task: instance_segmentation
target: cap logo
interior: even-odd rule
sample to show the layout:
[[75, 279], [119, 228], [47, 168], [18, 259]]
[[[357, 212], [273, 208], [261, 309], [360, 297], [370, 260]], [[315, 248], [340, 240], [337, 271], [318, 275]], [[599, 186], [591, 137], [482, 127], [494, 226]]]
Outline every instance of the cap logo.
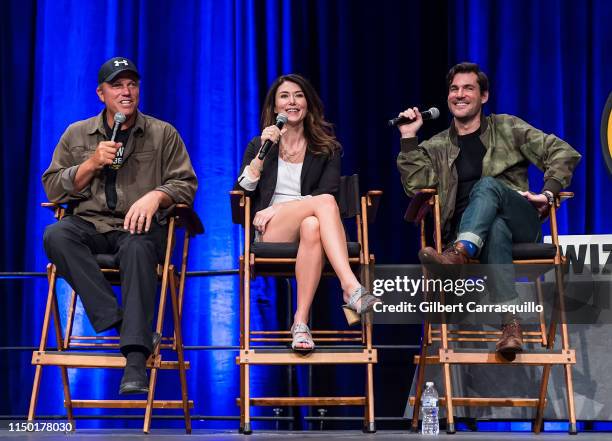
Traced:
[[129, 64], [127, 60], [123, 59], [124, 60], [116, 60], [114, 61], [114, 65], [115, 67], [119, 67], [122, 63], [124, 66], [128, 66]]

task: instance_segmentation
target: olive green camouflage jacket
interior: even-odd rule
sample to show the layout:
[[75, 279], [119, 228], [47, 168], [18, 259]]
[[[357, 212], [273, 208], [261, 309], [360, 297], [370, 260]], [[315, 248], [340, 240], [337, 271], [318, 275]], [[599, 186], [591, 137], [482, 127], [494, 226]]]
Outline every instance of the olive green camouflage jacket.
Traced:
[[[486, 153], [483, 159], [482, 176], [492, 176], [514, 189], [524, 191], [529, 190], [528, 173], [528, 166], [531, 162], [544, 172], [544, 186], [542, 190], [550, 190], [554, 195], [570, 184], [573, 171], [580, 160], [581, 155], [567, 143], [554, 135], [544, 133], [515, 116], [504, 114], [491, 114], [481, 118], [481, 140], [486, 149]], [[456, 129], [452, 123], [450, 128], [419, 144], [417, 138], [402, 138], [397, 164], [405, 192], [412, 197], [419, 189], [436, 187], [440, 196], [442, 233], [446, 238], [449, 234], [450, 220], [454, 213], [458, 179], [454, 163], [459, 154]]]

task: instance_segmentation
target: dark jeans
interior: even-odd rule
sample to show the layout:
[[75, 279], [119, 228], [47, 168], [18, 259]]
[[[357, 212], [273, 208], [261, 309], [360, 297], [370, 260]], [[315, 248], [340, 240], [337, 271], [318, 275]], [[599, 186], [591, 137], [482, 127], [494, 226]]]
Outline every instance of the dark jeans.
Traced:
[[[152, 326], [157, 288], [156, 265], [163, 260], [167, 232], [167, 228], [153, 222], [148, 233], [132, 235], [128, 232], [118, 231], [99, 233], [92, 224], [77, 216], [67, 216], [58, 222], [47, 227], [44, 233], [44, 247], [49, 260], [56, 265], [58, 275], [66, 280], [80, 297], [88, 317], [96, 332], [102, 332], [113, 327], [121, 322], [120, 335], [120, 345], [122, 350], [128, 346], [142, 346], [152, 352]], [[116, 297], [108, 280], [103, 276], [94, 254], [118, 254], [123, 310], [119, 306]]]
[[488, 272], [491, 276], [488, 282], [492, 300], [496, 302], [507, 302], [515, 300], [517, 296], [515, 288], [515, 272], [512, 263], [512, 243], [536, 242], [541, 240], [541, 224], [538, 213], [534, 206], [516, 191], [508, 187], [501, 182], [491, 177], [484, 177], [475, 184], [470, 194], [470, 201], [462, 216], [457, 240], [467, 240], [477, 245], [480, 250], [480, 262], [489, 265]]

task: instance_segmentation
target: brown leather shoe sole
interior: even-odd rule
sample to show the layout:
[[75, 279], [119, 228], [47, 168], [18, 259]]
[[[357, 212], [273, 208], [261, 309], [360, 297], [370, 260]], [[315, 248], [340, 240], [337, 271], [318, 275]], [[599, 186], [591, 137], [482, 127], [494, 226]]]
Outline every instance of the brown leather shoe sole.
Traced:
[[418, 257], [421, 263], [424, 264], [428, 265], [433, 264], [437, 264], [436, 257], [437, 256], [433, 255], [425, 248], [418, 251]]
[[496, 347], [496, 352], [503, 353], [514, 353], [523, 352], [522, 341], [513, 336], [509, 336], [507, 339], [502, 336], [502, 338], [497, 342]]

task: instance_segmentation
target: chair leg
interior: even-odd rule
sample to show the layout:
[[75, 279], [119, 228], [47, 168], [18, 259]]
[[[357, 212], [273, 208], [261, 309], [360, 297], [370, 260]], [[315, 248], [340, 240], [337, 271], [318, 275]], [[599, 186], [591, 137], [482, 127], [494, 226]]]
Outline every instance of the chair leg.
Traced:
[[183, 405], [183, 409], [185, 420], [185, 425], [186, 433], [191, 433], [191, 421], [185, 368], [184, 349], [182, 337], [181, 320], [180, 320], [178, 299], [176, 293], [176, 277], [172, 276], [170, 279], [170, 287], [173, 315], [175, 340], [179, 369], [179, 374], [181, 386], [181, 393]]
[[[244, 324], [245, 310], [244, 306], [245, 284], [245, 267], [244, 258], [242, 256], [239, 263], [239, 297], [240, 345], [241, 350], [245, 348], [245, 333]], [[239, 433], [243, 433], [245, 425], [245, 410], [246, 406], [245, 397], [245, 365], [241, 364], [239, 365], [240, 375], [240, 398], [239, 402], [240, 408], [240, 416]]]
[[239, 368], [240, 372], [240, 397], [239, 402], [240, 412], [240, 416], [239, 433], [243, 433], [245, 420], [245, 415], [244, 408], [245, 410], [244, 383], [244, 365], [240, 364]]
[[[374, 379], [373, 364], [369, 362], [366, 366], [366, 380], [365, 389], [366, 401], [364, 411], [364, 422], [363, 433], [376, 433], [375, 414], [375, 410]], [[372, 351], [372, 325], [372, 318], [370, 312], [362, 318], [362, 341], [365, 345], [366, 350]], [[367, 271], [362, 280], [369, 286], [369, 277]], [[362, 268], [366, 266], [363, 264]]]
[[541, 433], [543, 422], [543, 417], [549, 377], [550, 375], [551, 365], [544, 365], [543, 368], [542, 377], [540, 385], [539, 397], [535, 421], [534, 420], [533, 432], [537, 434]]
[[[547, 344], [547, 340], [545, 319], [545, 315], [542, 310], [539, 314], [539, 322], [541, 338], [541, 346], [546, 348]], [[537, 300], [538, 300], [538, 304], [543, 305], [544, 303], [544, 299], [542, 289], [541, 281], [539, 275], [535, 280]]]
[[[548, 384], [552, 365], [545, 365], [543, 368], [542, 379], [540, 384], [539, 399], [533, 429], [534, 433], [540, 433], [543, 427], [543, 417]], [[555, 300], [546, 339], [547, 343], [546, 349], [550, 351], [554, 348], [554, 343], [556, 335], [556, 330], [558, 318], [558, 304], [556, 298]]]
[[415, 396], [415, 400], [413, 408], [413, 415], [411, 425], [411, 431], [416, 433], [418, 430], [420, 407], [420, 403], [425, 376], [426, 364], [426, 359], [428, 351], [428, 337], [429, 322], [425, 320], [423, 327], [423, 335], [421, 344], [421, 348], [419, 360]]
[[[455, 432], [454, 416], [453, 411], [452, 396], [452, 392], [451, 373], [450, 369], [451, 367], [449, 363], [443, 363], [443, 369], [445, 388], [445, 392], [447, 416], [447, 434], [454, 434]], [[448, 348], [448, 343], [447, 324], [445, 323], [441, 325], [442, 347], [441, 352]]]
[[[565, 312], [564, 295], [564, 289], [563, 270], [561, 265], [555, 265], [556, 282], [559, 290], [559, 302], [561, 318], [561, 322], [560, 326], [561, 330], [561, 336], [562, 350], [567, 351], [570, 349], [569, 336]], [[568, 432], [571, 434], [577, 434], [577, 429], [574, 398], [573, 387], [572, 367], [569, 363], [564, 365], [565, 373], [567, 399], [567, 404], [569, 420], [569, 428]]]
[[[64, 394], [64, 403], [67, 413], [67, 419], [72, 422], [74, 421], [72, 401], [70, 392], [69, 381], [66, 367], [60, 367]], [[58, 351], [62, 352], [64, 349], [64, 345], [61, 328], [57, 295], [52, 295], [52, 311]]]
[[[161, 357], [159, 354], [159, 346], [152, 355], [155, 362], [154, 367], [151, 368], [149, 386], [149, 391], [147, 399], [143, 429], [143, 433], [149, 433], [151, 424], [155, 390], [158, 370], [158, 366], [161, 361]], [[161, 284], [159, 307], [157, 317], [156, 332], [161, 333], [163, 329], [163, 322], [169, 283], [172, 283], [168, 280], [174, 278], [174, 266], [167, 261], [164, 263]], [[173, 242], [173, 237], [169, 237], [169, 242]]]
[[567, 402], [569, 418], [569, 427], [568, 432], [573, 435], [577, 434], [577, 427], [575, 409], [574, 396], [573, 389], [572, 366], [566, 363], [565, 368], [565, 374], [567, 397]]
[[74, 423], [73, 407], [71, 397], [68, 374], [66, 367], [61, 367], [61, 372], [65, 402], [64, 404], [66, 409], [68, 421]]
[[370, 363], [365, 366], [367, 366], [366, 397], [365, 420], [365, 424], [363, 430], [364, 433], [376, 433], [376, 428], [374, 412], [374, 390], [373, 365]]
[[[45, 311], [38, 352], [43, 352], [46, 348], [50, 322], [56, 281], [56, 270], [54, 265], [48, 263], [47, 267], [48, 289]], [[28, 414], [28, 421], [33, 421], [35, 416], [35, 411], [40, 390], [40, 386], [42, 374], [42, 365], [37, 365], [36, 367]]]
[[35, 373], [30, 402], [28, 414], [28, 422], [32, 422], [35, 417], [35, 411], [39, 394], [42, 371], [42, 365], [36, 365]]
[[71, 289], [71, 292], [68, 311], [64, 334], [65, 337], [63, 347], [66, 351], [69, 348], [71, 340], [73, 326], [74, 322], [74, 318], [76, 309], [76, 303], [77, 295], [75, 291]]
[[[242, 306], [241, 325], [242, 329], [241, 338], [241, 349], [250, 349], [250, 284], [251, 272], [250, 261], [245, 261], [251, 257], [245, 254], [245, 259], [242, 267], [243, 271], [242, 292], [241, 301], [242, 299]], [[243, 372], [241, 386], [241, 401], [243, 408], [241, 414], [242, 418], [241, 433], [247, 435], [252, 433], [250, 413], [250, 365], [244, 363], [243, 368]]]
[[[150, 431], [154, 398], [157, 377], [158, 367], [152, 367], [150, 374], [149, 389], [145, 411], [143, 431], [147, 435]], [[156, 364], [160, 360], [156, 359]]]
[[[547, 350], [552, 350], [554, 346], [554, 341], [556, 336], [557, 322], [560, 322], [562, 345], [562, 350], [569, 350], [569, 335], [564, 310], [564, 292], [562, 268], [558, 263], [555, 267], [556, 284], [558, 288], [558, 295], [555, 299], [548, 333]], [[571, 368], [571, 364], [565, 364], [564, 367], [566, 387], [569, 428], [568, 432], [571, 434], [577, 434], [577, 429], [573, 388], [573, 381]], [[549, 378], [551, 366], [549, 365], [543, 367], [543, 376], [536, 418], [534, 425], [534, 432], [539, 433], [542, 427], [543, 414], [544, 410], [544, 400], [546, 396], [548, 379]]]
[[254, 432], [251, 428], [251, 402], [250, 379], [250, 366], [247, 364], [241, 366], [243, 371], [242, 376], [243, 376], [241, 384], [241, 399], [242, 407], [241, 415], [242, 419], [241, 424], [241, 433], [245, 435], [249, 435]]
[[444, 363], [444, 376], [446, 395], [447, 419], [447, 434], [454, 434], [456, 430], [455, 429], [453, 409], [452, 398], [452, 390], [451, 381], [450, 366], [448, 363]]

